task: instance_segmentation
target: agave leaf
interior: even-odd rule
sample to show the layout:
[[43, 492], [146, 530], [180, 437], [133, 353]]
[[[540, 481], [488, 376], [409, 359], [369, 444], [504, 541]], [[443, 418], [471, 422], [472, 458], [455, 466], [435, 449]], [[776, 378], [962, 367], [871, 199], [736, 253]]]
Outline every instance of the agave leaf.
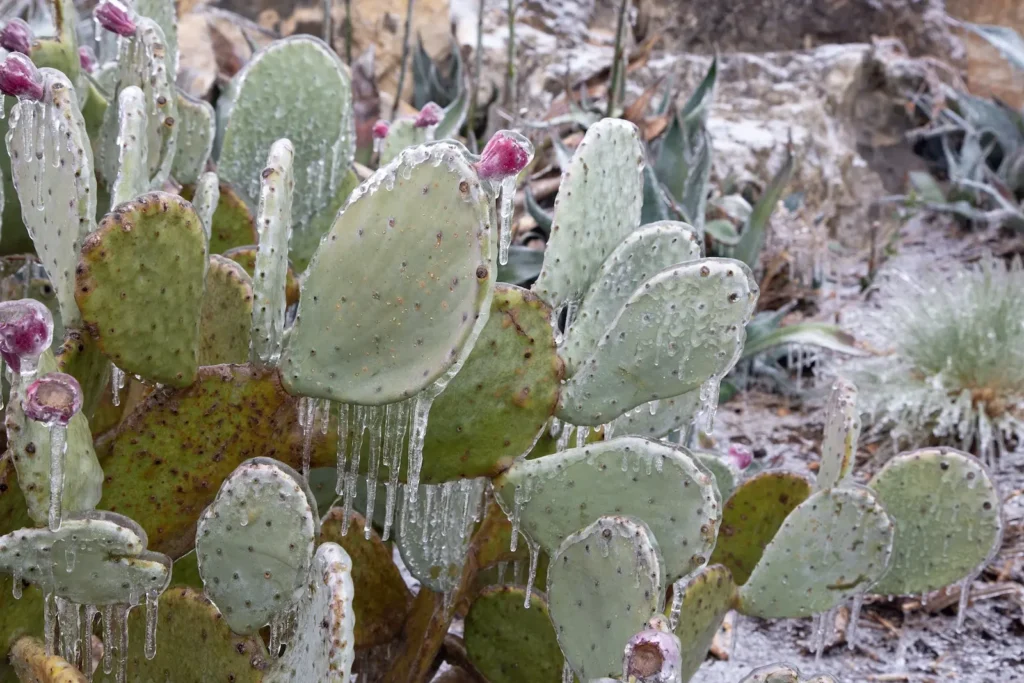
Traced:
[[729, 220], [723, 219], [716, 219], [705, 224], [705, 232], [713, 238], [718, 243], [727, 246], [734, 246], [738, 244], [740, 240], [740, 235], [733, 224]]
[[680, 112], [680, 117], [689, 125], [703, 126], [707, 120], [717, 81], [717, 56], [712, 61], [706, 74], [702, 81], [691, 95]]
[[795, 170], [795, 160], [791, 147], [787, 149], [787, 156], [785, 161], [753, 208], [752, 212], [739, 241], [733, 252], [732, 257], [742, 261], [752, 268], [756, 266], [765, 241], [767, 225], [770, 217], [781, 197]]
[[790, 325], [775, 329], [763, 335], [752, 334], [749, 326], [748, 333], [741, 360], [748, 359], [771, 348], [786, 344], [815, 346], [851, 356], [865, 356], [870, 354], [856, 346], [853, 336], [843, 331], [837, 326], [824, 323], [809, 322]]
[[498, 266], [498, 282], [507, 282], [523, 287], [528, 287], [535, 281], [539, 274], [543, 263], [544, 255], [543, 251], [516, 245], [511, 245], [509, 251], [508, 263]]
[[552, 215], [546, 211], [540, 206], [532, 192], [531, 187], [527, 184], [524, 189], [525, 191], [525, 202], [526, 208], [530, 216], [537, 222], [538, 228], [546, 237], [550, 235], [552, 220]]
[[960, 22], [961, 25], [987, 41], [997, 49], [1016, 68], [1024, 70], [1024, 39], [1012, 28], [1001, 26], [978, 24], [967, 22]]
[[908, 179], [917, 200], [927, 203], [936, 203], [941, 204], [946, 202], [946, 198], [945, 194], [934, 177], [929, 173], [925, 171], [910, 171], [908, 175]]

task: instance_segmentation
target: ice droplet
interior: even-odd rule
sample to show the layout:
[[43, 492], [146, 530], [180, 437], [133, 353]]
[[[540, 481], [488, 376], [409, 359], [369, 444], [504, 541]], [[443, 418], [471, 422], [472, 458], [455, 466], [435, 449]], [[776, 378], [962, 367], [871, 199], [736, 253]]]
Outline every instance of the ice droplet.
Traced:
[[12, 578], [12, 597], [16, 600], [20, 600], [23, 593], [23, 585], [21, 570], [15, 569]]
[[302, 473], [304, 477], [308, 479], [310, 464], [312, 446], [312, 442], [315, 426], [316, 412], [318, 405], [317, 400], [307, 397], [301, 397], [298, 402], [298, 409], [299, 413], [298, 417], [302, 432]]
[[114, 614], [112, 605], [106, 605], [103, 609], [102, 617], [103, 645], [104, 643], [103, 656], [103, 672], [108, 675], [113, 671], [113, 650], [114, 646], [113, 637], [113, 626]]
[[517, 174], [512, 174], [502, 179], [500, 187], [500, 221], [499, 244], [499, 265], [505, 265], [508, 261], [509, 250], [512, 240], [511, 222], [513, 213], [513, 203], [516, 187]]
[[525, 590], [524, 608], [529, 609], [531, 605], [532, 591], [536, 577], [539, 554], [539, 544], [527, 539], [527, 544], [529, 552], [529, 566], [527, 582]]
[[814, 648], [815, 654], [815, 666], [819, 666], [825, 649], [830, 631], [834, 628], [835, 620], [835, 613], [836, 607], [824, 613], [819, 614], [816, 619]]
[[854, 596], [850, 612], [849, 622], [847, 628], [846, 637], [848, 649], [853, 650], [857, 647], [858, 639], [858, 625], [860, 616], [864, 602], [864, 594], [858, 594]]
[[[396, 501], [399, 488], [399, 477], [405, 441], [405, 436], [412, 411], [412, 400], [388, 405], [385, 420], [384, 462], [389, 468], [389, 477], [386, 487], [386, 506], [382, 540], [388, 540], [392, 526], [395, 513]], [[367, 516], [372, 518], [372, 510], [368, 509]]]
[[349, 405], [344, 403], [338, 403], [337, 441], [336, 462], [336, 482], [335, 493], [340, 496], [344, 491], [345, 474], [347, 467], [347, 447], [349, 432]]
[[61, 510], [64, 479], [64, 466], [67, 443], [66, 442], [66, 425], [55, 423], [50, 425], [50, 470], [49, 477], [50, 495], [48, 517], [48, 524], [51, 531], [58, 531], [61, 525], [62, 508]]
[[54, 653], [54, 643], [56, 635], [56, 622], [54, 600], [54, 595], [51, 593], [46, 593], [43, 598], [44, 620], [44, 643], [46, 655], [51, 657]]
[[111, 381], [112, 403], [115, 407], [120, 406], [120, 392], [125, 384], [125, 372], [116, 366], [112, 366]]
[[966, 613], [969, 603], [970, 593], [972, 584], [977, 574], [972, 574], [958, 582], [959, 596], [955, 629], [957, 633], [961, 632], [965, 623]]
[[127, 667], [129, 640], [128, 627], [128, 617], [130, 606], [125, 604], [120, 604], [115, 606], [115, 615], [117, 622], [118, 634], [118, 650], [117, 665], [115, 675], [116, 683], [127, 683]]
[[576, 448], [582, 448], [585, 446], [590, 433], [590, 427], [584, 426], [580, 426], [576, 428], [576, 443], [575, 441]]
[[85, 606], [84, 611], [82, 658], [82, 670], [86, 677], [87, 681], [91, 682], [93, 678], [93, 631], [98, 611], [97, 607], [91, 604]]
[[145, 642], [144, 654], [147, 660], [151, 660], [155, 658], [157, 652], [156, 639], [156, 635], [158, 619], [159, 594], [155, 591], [148, 591], [146, 594], [146, 619]]

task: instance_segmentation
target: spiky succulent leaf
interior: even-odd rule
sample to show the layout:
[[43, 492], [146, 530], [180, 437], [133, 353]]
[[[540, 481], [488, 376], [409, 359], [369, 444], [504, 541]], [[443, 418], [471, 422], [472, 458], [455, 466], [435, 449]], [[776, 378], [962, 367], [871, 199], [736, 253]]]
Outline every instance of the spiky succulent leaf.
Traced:
[[133, 7], [138, 14], [151, 19], [159, 25], [166, 40], [166, 59], [167, 67], [172, 76], [178, 73], [178, 64], [177, 5], [173, 0], [134, 0]]
[[695, 574], [676, 583], [673, 588], [673, 612], [678, 605], [678, 620], [672, 632], [680, 639], [682, 660], [681, 670], [683, 682], [690, 680], [704, 660], [716, 634], [734, 601], [735, 585], [728, 569], [722, 565], [712, 565], [703, 568]]
[[817, 488], [824, 489], [839, 485], [847, 478], [853, 468], [861, 425], [861, 421], [857, 403], [857, 388], [846, 380], [838, 379], [833, 386], [826, 409], [824, 432], [822, 441], [821, 462], [817, 478]]
[[610, 516], [600, 518], [564, 540], [550, 563], [548, 579], [549, 610], [559, 644], [566, 659], [581, 681], [621, 673], [623, 649], [633, 634], [644, 628], [649, 618], [663, 609], [665, 573], [657, 541], [649, 528], [642, 522], [626, 517]]
[[[200, 174], [194, 187], [194, 191], [190, 197], [186, 197], [193, 205], [201, 221], [209, 243], [211, 237], [213, 218], [219, 205], [220, 195], [218, 178], [215, 172], [210, 171]], [[210, 250], [211, 254], [219, 252]]]
[[216, 127], [213, 107], [207, 101], [197, 99], [178, 89], [177, 94], [177, 111], [179, 119], [179, 129], [174, 159], [172, 165], [171, 173], [175, 180], [184, 184], [195, 183], [204, 170], [212, 152]]
[[529, 608], [525, 607], [526, 597], [524, 588], [513, 586], [490, 586], [477, 595], [466, 615], [464, 637], [467, 654], [474, 665], [491, 683], [517, 683], [521, 681], [541, 683], [560, 683], [563, 663], [563, 657], [549, 617], [546, 597], [535, 590], [531, 596]]
[[201, 309], [199, 351], [198, 361], [200, 365], [214, 365], [224, 363], [243, 363], [249, 355], [249, 334], [254, 296], [252, 280], [240, 265], [224, 256], [213, 254], [209, 258]]

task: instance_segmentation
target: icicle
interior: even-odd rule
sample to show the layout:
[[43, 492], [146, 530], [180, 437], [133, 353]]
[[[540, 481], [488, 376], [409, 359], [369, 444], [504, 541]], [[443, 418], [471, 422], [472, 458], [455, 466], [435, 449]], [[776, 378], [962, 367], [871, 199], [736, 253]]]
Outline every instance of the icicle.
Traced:
[[734, 617], [732, 623], [732, 636], [730, 640], [728, 660], [733, 663], [738, 662], [738, 643], [741, 623], [743, 618], [739, 612], [734, 612]]
[[500, 585], [504, 584], [505, 580], [505, 575], [507, 568], [507, 561], [499, 561], [497, 565], [497, 583]]
[[958, 587], [960, 592], [959, 596], [955, 629], [957, 633], [961, 632], [965, 623], [966, 613], [969, 604], [969, 600], [972, 584], [977, 574], [972, 574], [959, 582]]
[[321, 424], [320, 432], [322, 436], [327, 436], [329, 429], [330, 414], [331, 408], [331, 403], [329, 399], [322, 399], [320, 404]]
[[714, 421], [718, 406], [720, 391], [720, 379], [716, 377], [712, 377], [702, 384], [699, 394], [700, 402], [700, 408], [698, 414], [698, 418], [696, 422], [704, 432], [709, 434], [713, 431]]
[[568, 661], [564, 659], [561, 683], [574, 683], [575, 679], [575, 675], [573, 670]]
[[125, 372], [116, 366], [112, 366], [111, 382], [112, 398], [112, 403], [115, 407], [120, 406], [120, 392], [125, 383]]
[[382, 540], [388, 540], [393, 522], [399, 485], [399, 477], [406, 433], [412, 408], [412, 401], [404, 401], [397, 404], [389, 405], [386, 416], [386, 423], [385, 458], [389, 468], [389, 477], [386, 487], [386, 506]]
[[82, 671], [85, 675], [87, 680], [91, 682], [93, 678], [93, 630], [98, 610], [96, 606], [90, 604], [85, 606], [84, 610], [84, 614], [82, 656]]
[[128, 649], [129, 644], [128, 623], [129, 605], [116, 605], [115, 611], [118, 627], [118, 651], [117, 666], [115, 674], [116, 683], [127, 683], [127, 671]]
[[513, 581], [514, 585], [520, 585], [522, 582], [522, 571], [523, 565], [522, 560], [516, 560], [513, 564]]
[[387, 406], [374, 408], [370, 426], [369, 443], [369, 460], [366, 478], [367, 499], [366, 504], [366, 518], [368, 522], [365, 526], [364, 533], [366, 541], [370, 539], [373, 532], [371, 522], [374, 515], [379, 469], [381, 457], [382, 423], [386, 422]]
[[549, 437], [556, 438], [560, 434], [563, 427], [561, 421], [556, 417], [552, 417], [550, 422], [549, 429]]
[[819, 666], [824, 652], [831, 629], [834, 628], [835, 618], [835, 607], [827, 612], [819, 614], [816, 618], [814, 647], [815, 655], [815, 666]]
[[427, 487], [426, 491], [426, 495], [424, 503], [424, 515], [422, 519], [422, 528], [421, 543], [426, 544], [428, 539], [428, 535], [431, 523], [433, 521], [431, 517], [431, 512], [435, 488], [433, 487]]
[[583, 448], [586, 444], [590, 431], [590, 427], [584, 426], [580, 426], [576, 428], [576, 448]]
[[337, 441], [336, 462], [336, 482], [335, 493], [340, 496], [344, 491], [345, 474], [347, 466], [347, 445], [349, 430], [349, 405], [344, 403], [338, 403]]
[[560, 452], [566, 450], [568, 447], [570, 439], [574, 429], [574, 426], [563, 422], [562, 431], [556, 443], [556, 452]]
[[57, 624], [59, 628], [59, 656], [71, 663], [77, 662], [77, 655], [81, 646], [80, 633], [81, 622], [80, 605], [55, 595], [54, 601], [56, 608]]
[[15, 569], [12, 576], [12, 597], [16, 600], [20, 600], [23, 593], [23, 585], [22, 574], [20, 570]]
[[284, 615], [280, 614], [275, 614], [270, 621], [269, 653], [271, 658], [277, 658], [281, 652], [282, 642], [282, 632], [284, 629]]
[[156, 641], [156, 634], [158, 619], [158, 614], [159, 594], [155, 591], [148, 591], [146, 594], [146, 619], [145, 642], [144, 655], [147, 660], [151, 660], [155, 658], [157, 650]]
[[415, 503], [418, 491], [420, 474], [422, 467], [424, 442], [430, 409], [436, 394], [428, 389], [415, 396], [409, 444], [407, 482], [407, 494], [410, 498], [410, 502]]
[[514, 502], [511, 523], [512, 527], [510, 545], [510, 552], [515, 552], [518, 545], [518, 538], [520, 531], [521, 511], [524, 504], [529, 501], [530, 492], [524, 485], [516, 485], [514, 492]]
[[529, 566], [528, 575], [525, 593], [524, 608], [529, 609], [531, 605], [532, 591], [536, 577], [537, 571], [537, 566], [539, 555], [539, 544], [538, 544], [527, 539], [527, 544], [529, 552]]
[[501, 179], [500, 202], [499, 265], [507, 265], [509, 250], [512, 240], [511, 222], [513, 213], [513, 201], [515, 193], [517, 176], [513, 174]]
[[59, 530], [61, 525], [62, 509], [61, 510], [64, 479], [64, 467], [66, 448], [66, 435], [67, 425], [54, 423], [50, 426], [50, 468], [49, 479], [50, 493], [48, 519], [49, 528], [52, 532]]
[[669, 628], [674, 631], [678, 623], [681, 612], [684, 594], [685, 583], [681, 581], [677, 581], [673, 586], [673, 592], [669, 615]]
[[298, 400], [299, 421], [302, 432], [302, 474], [308, 480], [312, 447], [312, 439], [315, 428], [316, 410], [318, 406], [316, 399], [307, 397], [303, 397]]
[[858, 594], [854, 596], [852, 605], [850, 609], [850, 616], [846, 634], [847, 646], [849, 650], [853, 650], [857, 647], [858, 639], [858, 624], [864, 601], [864, 594]]
[[43, 605], [44, 611], [44, 638], [45, 652], [48, 657], [54, 655], [54, 643], [56, 635], [56, 622], [55, 607], [54, 603], [55, 597], [51, 592], [44, 595]]
[[112, 605], [107, 605], [103, 607], [102, 620], [102, 630], [103, 634], [102, 638], [104, 647], [103, 652], [103, 672], [108, 675], [113, 671], [113, 621], [114, 617]]

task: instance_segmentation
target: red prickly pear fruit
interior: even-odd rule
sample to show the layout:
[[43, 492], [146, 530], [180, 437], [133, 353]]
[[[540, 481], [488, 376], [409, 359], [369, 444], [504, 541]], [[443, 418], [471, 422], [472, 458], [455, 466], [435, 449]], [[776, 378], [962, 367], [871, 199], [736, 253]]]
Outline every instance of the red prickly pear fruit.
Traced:
[[82, 390], [77, 380], [73, 376], [55, 371], [37, 379], [28, 388], [22, 405], [27, 418], [46, 424], [67, 425], [75, 414], [80, 411], [82, 404]]
[[17, 97], [21, 99], [41, 100], [44, 95], [43, 77], [36, 67], [24, 53], [10, 53], [0, 66], [0, 89], [4, 94]]

